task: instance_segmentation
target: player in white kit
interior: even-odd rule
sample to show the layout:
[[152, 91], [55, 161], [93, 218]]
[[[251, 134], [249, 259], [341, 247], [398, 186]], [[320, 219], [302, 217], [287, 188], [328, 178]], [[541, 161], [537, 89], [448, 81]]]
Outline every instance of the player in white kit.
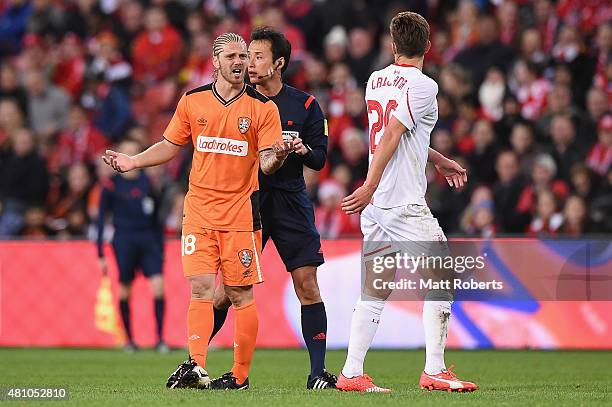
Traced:
[[[446, 238], [436, 219], [432, 215], [425, 201], [426, 183], [425, 168], [427, 161], [433, 162], [451, 186], [460, 187], [468, 180], [465, 169], [430, 148], [430, 134], [438, 119], [437, 96], [438, 88], [437, 83], [422, 72], [424, 54], [430, 49], [428, 22], [417, 13], [401, 12], [393, 18], [390, 25], [395, 63], [370, 75], [366, 90], [370, 137], [370, 166], [365, 184], [343, 200], [342, 207], [346, 213], [361, 213], [361, 226], [364, 237], [364, 259], [367, 271], [365, 281], [371, 273], [373, 256], [383, 256], [398, 252], [398, 246], [408, 243], [418, 246], [429, 242], [446, 242]], [[428, 390], [473, 391], [478, 387], [473, 383], [459, 380], [453, 372], [445, 367], [444, 352], [453, 297], [449, 290], [430, 290], [425, 297], [423, 316], [426, 345], [426, 364], [420, 379], [420, 387]], [[371, 378], [363, 372], [364, 359], [376, 332], [385, 302], [390, 292], [373, 292], [364, 285], [364, 290], [354, 309], [347, 359], [337, 382], [337, 388], [346, 391], [375, 392], [388, 392], [391, 390], [374, 385]], [[367, 253], [365, 248], [369, 242], [380, 245]]]

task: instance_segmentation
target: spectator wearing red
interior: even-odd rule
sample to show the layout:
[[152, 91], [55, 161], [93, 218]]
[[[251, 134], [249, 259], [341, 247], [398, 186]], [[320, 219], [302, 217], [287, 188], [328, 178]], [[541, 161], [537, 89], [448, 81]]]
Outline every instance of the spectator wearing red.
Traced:
[[574, 98], [579, 105], [584, 105], [586, 91], [592, 86], [596, 68], [596, 59], [587, 49], [582, 36], [580, 32], [574, 27], [566, 25], [562, 27], [558, 35], [558, 40], [552, 50], [553, 60], [559, 65], [566, 65], [571, 73], [573, 79], [572, 84], [572, 90], [574, 94]]
[[104, 135], [91, 124], [83, 107], [79, 105], [73, 105], [69, 112], [66, 126], [59, 136], [58, 141], [53, 153], [50, 158], [49, 165], [50, 172], [59, 172], [74, 164], [81, 163], [88, 165], [92, 165], [98, 160], [100, 155], [108, 145], [108, 142]]
[[612, 9], [608, 0], [559, 0], [556, 10], [558, 14], [566, 24], [570, 24], [585, 32], [592, 32], [598, 25], [603, 24], [612, 20]]
[[532, 120], [537, 120], [545, 109], [548, 95], [551, 87], [548, 81], [538, 75], [538, 69], [534, 64], [519, 60], [514, 68], [513, 76], [516, 84], [515, 94], [521, 106], [521, 114], [525, 119]]
[[330, 127], [330, 134], [329, 145], [332, 149], [339, 141], [339, 136], [347, 129], [351, 127], [361, 129], [368, 127], [368, 119], [363, 89], [355, 88], [347, 91], [342, 115], [334, 119]]
[[128, 92], [128, 86], [131, 82], [132, 68], [130, 64], [124, 60], [118, 49], [119, 42], [116, 36], [110, 32], [106, 31], [99, 34], [91, 43], [93, 57], [88, 66], [88, 90], [81, 99], [85, 107], [91, 111], [92, 123], [108, 140], [117, 140], [124, 136], [132, 120], [132, 101]]
[[533, 8], [536, 21], [536, 26], [543, 40], [543, 51], [548, 54], [553, 47], [555, 39], [560, 22], [555, 11], [553, 1], [549, 0], [535, 0]]
[[337, 119], [344, 114], [347, 93], [356, 87], [355, 79], [351, 74], [349, 67], [344, 63], [337, 63], [330, 68], [328, 77], [331, 88], [329, 94], [330, 99], [328, 107], [328, 117], [330, 121], [330, 128], [333, 124], [333, 120]]
[[23, 51], [17, 55], [14, 62], [16, 67], [20, 72], [24, 72], [32, 70], [43, 70], [48, 68], [49, 62], [49, 55], [48, 50], [43, 41], [42, 37], [34, 33], [28, 33], [23, 38]]
[[430, 35], [432, 44], [429, 52], [425, 54], [425, 61], [424, 65], [428, 66], [432, 65], [437, 66], [443, 66], [451, 62], [457, 53], [457, 50], [451, 46], [451, 37], [448, 31], [438, 28], [431, 27], [432, 30]]
[[85, 60], [81, 42], [79, 38], [74, 33], [67, 33], [59, 47], [59, 57], [54, 69], [54, 73], [51, 80], [57, 85], [69, 93], [73, 101], [78, 100], [82, 91], [85, 71]]
[[262, 18], [262, 25], [276, 29], [283, 33], [289, 42], [291, 43], [292, 59], [299, 59], [304, 55], [302, 55], [306, 49], [306, 42], [303, 33], [297, 28], [286, 21], [285, 16], [281, 8], [274, 7], [268, 7], [263, 12], [261, 16]]
[[340, 207], [341, 200], [346, 195], [346, 191], [336, 182], [332, 180], [326, 180], [319, 186], [318, 197], [321, 204], [315, 211], [315, 216], [317, 229], [323, 239], [333, 239], [345, 237], [355, 237], [360, 235], [359, 217], [357, 214], [347, 215]]
[[608, 172], [612, 165], [612, 114], [606, 114], [600, 121], [598, 128], [598, 141], [588, 154], [587, 161], [587, 166], [600, 176], [604, 176]]
[[527, 234], [531, 236], [538, 236], [543, 237], [556, 235], [563, 222], [563, 218], [562, 214], [558, 212], [558, 205], [554, 194], [548, 190], [544, 190], [537, 193], [537, 202], [534, 217], [527, 230]]
[[499, 22], [500, 40], [505, 46], [515, 46], [517, 45], [519, 29], [518, 18], [518, 6], [515, 1], [504, 0], [498, 6], [495, 12], [496, 17]]
[[134, 79], [142, 84], [146, 84], [157, 83], [176, 74], [180, 66], [180, 59], [183, 48], [183, 42], [177, 30], [169, 24], [165, 12], [160, 8], [151, 8], [145, 12], [145, 31], [138, 35], [134, 42], [132, 52], [132, 60], [134, 64]]
[[610, 60], [612, 60], [612, 22], [608, 21], [598, 27], [595, 39], [595, 49], [593, 53], [596, 59], [596, 76], [605, 76], [606, 67]]
[[194, 35], [190, 47], [190, 51], [185, 64], [180, 72], [179, 79], [185, 85], [183, 89], [190, 90], [208, 83], [212, 82], [214, 78], [214, 67], [212, 63], [211, 53], [212, 49], [211, 44], [211, 38], [209, 34], [205, 32], [201, 32]]
[[127, 85], [129, 80], [132, 76], [133, 72], [132, 67], [124, 58], [119, 49], [120, 42], [116, 35], [109, 31], [103, 31], [92, 40], [90, 44], [91, 51], [93, 58], [90, 62], [88, 68], [89, 73], [108, 83], [115, 82], [122, 82]]
[[555, 179], [557, 167], [552, 157], [547, 154], [540, 154], [535, 159], [531, 173], [531, 183], [522, 190], [517, 206], [518, 213], [532, 213], [536, 208], [536, 201], [538, 193], [542, 191], [550, 191], [554, 194], [556, 199], [561, 202], [566, 198], [569, 193], [569, 189], [567, 185], [563, 180]]

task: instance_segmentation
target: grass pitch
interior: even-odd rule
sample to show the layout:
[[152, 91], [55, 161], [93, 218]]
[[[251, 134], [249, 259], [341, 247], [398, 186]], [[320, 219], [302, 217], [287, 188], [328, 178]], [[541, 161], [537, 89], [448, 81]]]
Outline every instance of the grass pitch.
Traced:
[[[417, 384], [425, 351], [370, 351], [367, 358], [366, 369], [378, 384], [394, 389], [390, 395], [345, 393], [331, 390], [315, 392], [305, 390], [308, 362], [306, 350], [257, 350], [250, 378], [252, 388], [245, 392], [223, 392], [187, 390], [166, 390], [165, 380], [187, 354], [183, 350], [161, 355], [148, 350], [128, 355], [119, 350], [61, 349], [25, 349], [3, 348], [0, 352], [0, 387], [47, 386], [66, 386], [70, 393], [67, 401], [5, 402], [1, 404], [30, 405], [114, 406], [125, 405], [160, 406], [325, 406], [433, 405], [444, 406], [455, 405], [512, 406], [538, 405], [571, 406], [612, 405], [612, 351], [573, 352], [559, 351], [447, 351], [447, 363], [456, 363], [459, 377], [475, 381], [481, 388], [473, 393], [427, 392], [418, 388]], [[225, 350], [211, 350], [207, 368], [213, 379], [231, 368], [232, 352]], [[345, 358], [346, 351], [329, 351], [327, 359], [328, 370], [337, 374]]]

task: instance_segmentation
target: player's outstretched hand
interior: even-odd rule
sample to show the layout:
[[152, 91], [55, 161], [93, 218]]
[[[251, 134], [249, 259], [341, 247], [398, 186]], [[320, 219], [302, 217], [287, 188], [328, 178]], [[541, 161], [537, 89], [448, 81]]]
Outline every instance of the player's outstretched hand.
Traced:
[[293, 143], [290, 141], [283, 141], [283, 143], [281, 144], [277, 142], [274, 143], [272, 147], [273, 150], [276, 155], [277, 159], [282, 160], [284, 160], [294, 149]]
[[103, 161], [108, 165], [112, 167], [116, 172], [123, 173], [135, 169], [136, 167], [134, 158], [125, 154], [116, 152], [111, 150], [106, 150], [105, 155], [102, 156]]
[[467, 170], [460, 165], [456, 161], [449, 159], [445, 159], [435, 165], [436, 168], [439, 173], [444, 176], [450, 186], [457, 188], [464, 186], [467, 182]]
[[355, 190], [352, 194], [346, 197], [342, 200], [341, 207], [343, 211], [349, 214], [359, 213], [364, 210], [367, 205], [371, 202], [373, 195], [376, 189], [365, 184]]

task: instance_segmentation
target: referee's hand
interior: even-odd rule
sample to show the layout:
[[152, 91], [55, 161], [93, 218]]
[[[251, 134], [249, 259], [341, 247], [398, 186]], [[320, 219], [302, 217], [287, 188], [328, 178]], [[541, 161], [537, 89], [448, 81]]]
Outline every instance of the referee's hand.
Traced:
[[309, 150], [308, 149], [303, 143], [302, 139], [298, 137], [295, 137], [292, 141], [294, 150], [296, 154], [300, 155], [304, 155], [308, 154]]

